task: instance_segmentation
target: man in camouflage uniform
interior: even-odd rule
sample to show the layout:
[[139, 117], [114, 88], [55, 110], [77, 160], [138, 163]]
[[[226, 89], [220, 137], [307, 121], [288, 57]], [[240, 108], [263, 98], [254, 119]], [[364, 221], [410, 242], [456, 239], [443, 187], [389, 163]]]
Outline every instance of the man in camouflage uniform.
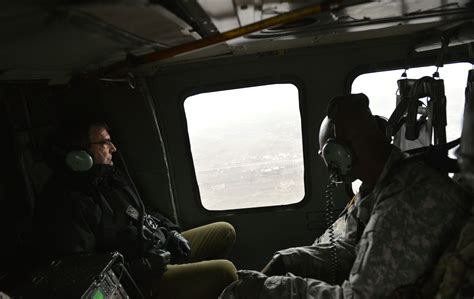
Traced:
[[[311, 246], [291, 248], [277, 252], [272, 260], [262, 273], [254, 271], [240, 271], [239, 280], [233, 283], [222, 293], [221, 298], [375, 298], [388, 297], [397, 289], [414, 283], [433, 268], [443, 249], [460, 227], [469, 214], [470, 202], [468, 196], [446, 176], [439, 173], [421, 161], [407, 158], [400, 150], [390, 145], [381, 130], [377, 126], [368, 106], [368, 99], [364, 94], [335, 97], [328, 105], [328, 116], [323, 122], [320, 133], [320, 144], [321, 148], [331, 138], [346, 145], [352, 153], [350, 172], [345, 174], [345, 182], [358, 178], [363, 181], [361, 190], [347, 210], [333, 225], [334, 240], [329, 239], [329, 230]], [[337, 266], [331, 265], [331, 250], [337, 249]], [[337, 276], [330, 275], [337, 268]]]

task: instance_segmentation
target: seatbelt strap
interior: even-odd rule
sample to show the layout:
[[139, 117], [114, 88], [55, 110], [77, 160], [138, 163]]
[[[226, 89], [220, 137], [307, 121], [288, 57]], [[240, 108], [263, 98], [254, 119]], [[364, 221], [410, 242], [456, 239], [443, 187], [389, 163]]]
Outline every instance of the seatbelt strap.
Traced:
[[409, 161], [416, 160], [421, 160], [430, 166], [444, 173], [455, 173], [459, 172], [459, 167], [456, 159], [452, 159], [448, 157], [447, 152], [451, 149], [460, 144], [460, 138], [459, 138], [448, 143], [438, 145], [419, 148], [411, 150], [404, 152], [411, 155], [405, 160]]
[[422, 147], [406, 151], [404, 152], [410, 155], [414, 155], [429, 151], [448, 151], [456, 146], [460, 144], [461, 138], [458, 138], [448, 143], [432, 146]]

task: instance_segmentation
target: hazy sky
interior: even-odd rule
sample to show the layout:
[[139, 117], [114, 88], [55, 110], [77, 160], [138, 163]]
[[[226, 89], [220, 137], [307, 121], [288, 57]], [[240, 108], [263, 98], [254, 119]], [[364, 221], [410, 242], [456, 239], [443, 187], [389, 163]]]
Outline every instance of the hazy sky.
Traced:
[[190, 132], [198, 132], [211, 126], [215, 126], [219, 127], [223, 125], [253, 121], [269, 116], [275, 119], [279, 116], [291, 117], [299, 120], [299, 97], [297, 87], [291, 84], [275, 84], [269, 85], [198, 94], [187, 98], [184, 104], [188, 126]]

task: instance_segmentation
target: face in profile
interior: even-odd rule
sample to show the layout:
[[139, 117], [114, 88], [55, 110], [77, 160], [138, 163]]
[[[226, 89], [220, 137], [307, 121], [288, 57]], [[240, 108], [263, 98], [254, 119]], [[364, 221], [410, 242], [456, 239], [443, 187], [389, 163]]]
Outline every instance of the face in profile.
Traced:
[[94, 164], [98, 164], [113, 165], [112, 155], [116, 150], [116, 148], [112, 142], [109, 134], [106, 128], [94, 126], [92, 126], [89, 131], [90, 141], [90, 145], [89, 149], [93, 156]]

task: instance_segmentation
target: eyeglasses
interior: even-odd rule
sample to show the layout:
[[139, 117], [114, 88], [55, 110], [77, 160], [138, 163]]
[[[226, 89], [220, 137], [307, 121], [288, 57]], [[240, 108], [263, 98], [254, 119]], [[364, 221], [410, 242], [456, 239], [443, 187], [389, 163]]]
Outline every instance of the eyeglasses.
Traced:
[[112, 140], [108, 139], [108, 140], [99, 141], [97, 142], [93, 142], [89, 143], [90, 145], [97, 144], [103, 145], [114, 146]]

